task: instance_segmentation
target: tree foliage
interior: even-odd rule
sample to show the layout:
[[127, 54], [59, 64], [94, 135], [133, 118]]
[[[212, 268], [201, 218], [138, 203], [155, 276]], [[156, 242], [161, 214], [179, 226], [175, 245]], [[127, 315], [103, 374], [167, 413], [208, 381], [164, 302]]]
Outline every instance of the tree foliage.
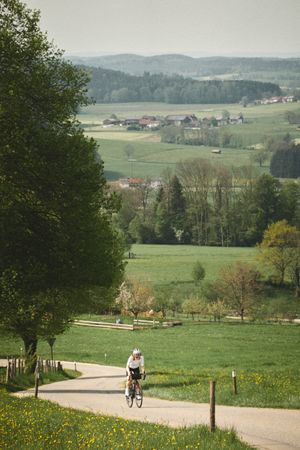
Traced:
[[111, 216], [117, 205], [107, 189], [102, 165], [99, 161], [95, 142], [84, 137], [75, 119], [78, 108], [88, 102], [86, 95], [86, 74], [64, 60], [60, 51], [56, 50], [39, 28], [39, 13], [28, 9], [19, 0], [2, 0], [0, 14], [0, 60], [1, 64], [0, 81], [0, 193], [1, 201], [0, 230], [0, 309], [1, 321], [7, 329], [19, 335], [24, 340], [26, 352], [35, 353], [38, 337], [52, 335], [63, 331], [74, 313], [89, 309], [89, 291], [95, 286], [109, 289], [120, 282], [123, 270], [121, 245], [111, 224]]
[[272, 157], [270, 165], [270, 171], [272, 175], [277, 177], [284, 178], [300, 178], [300, 145], [292, 143], [288, 145], [284, 145], [275, 152]]
[[159, 73], [153, 74], [145, 73], [141, 76], [135, 76], [116, 70], [110, 70], [100, 67], [96, 68], [90, 67], [87, 70], [90, 75], [89, 90], [90, 95], [99, 103], [142, 102], [155, 101], [173, 104], [214, 103], [238, 103], [246, 96], [249, 102], [267, 96], [278, 95], [282, 94], [279, 86], [273, 83], [244, 80], [218, 80], [198, 81], [191, 78], [187, 78], [178, 75], [168, 76]]
[[200, 261], [196, 261], [193, 266], [192, 272], [192, 276], [195, 283], [197, 284], [205, 278], [205, 269]]
[[259, 272], [250, 265], [250, 264], [242, 262], [237, 262], [236, 264], [228, 267], [225, 267], [221, 270], [219, 279], [215, 282], [215, 289], [219, 295], [219, 299], [224, 301], [225, 305], [240, 316], [242, 321], [244, 318], [245, 314], [250, 313], [255, 305], [258, 297], [259, 289], [258, 281], [260, 276]]
[[285, 280], [285, 276], [287, 268], [295, 267], [291, 270], [297, 286], [297, 271], [300, 243], [300, 234], [296, 227], [289, 225], [285, 219], [272, 224], [265, 230], [262, 242], [259, 246], [260, 252], [259, 256], [262, 261], [273, 268], [279, 280], [279, 284], [282, 285]]
[[154, 297], [151, 285], [143, 281], [135, 279], [128, 279], [121, 284], [119, 288], [119, 293], [116, 299], [116, 303], [121, 306], [122, 310], [126, 313], [132, 313], [136, 320], [140, 313], [146, 312], [152, 309], [154, 305]]

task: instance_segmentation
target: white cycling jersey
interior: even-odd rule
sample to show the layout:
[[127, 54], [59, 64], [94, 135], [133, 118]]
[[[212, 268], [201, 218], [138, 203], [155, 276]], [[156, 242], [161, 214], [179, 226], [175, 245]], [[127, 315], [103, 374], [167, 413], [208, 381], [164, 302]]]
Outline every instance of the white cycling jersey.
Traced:
[[135, 369], [139, 368], [144, 367], [144, 358], [141, 354], [141, 357], [138, 359], [134, 359], [132, 355], [130, 355], [129, 359], [128, 357], [127, 365], [126, 367], [128, 368]]

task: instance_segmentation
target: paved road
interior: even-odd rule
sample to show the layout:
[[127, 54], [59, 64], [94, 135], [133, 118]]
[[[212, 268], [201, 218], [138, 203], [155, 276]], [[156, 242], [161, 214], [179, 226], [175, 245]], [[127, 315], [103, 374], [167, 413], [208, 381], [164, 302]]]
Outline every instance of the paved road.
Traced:
[[[83, 375], [76, 379], [46, 385], [39, 387], [39, 397], [45, 399], [57, 402], [61, 405], [97, 413], [101, 413], [118, 416], [129, 419], [166, 424], [170, 426], [178, 427], [199, 424], [209, 424], [209, 405], [177, 401], [169, 401], [146, 397], [142, 408], [138, 409], [135, 405], [130, 409], [126, 405], [124, 395], [124, 369], [120, 368], [93, 364], [77, 363], [77, 368]], [[300, 410], [292, 410], [220, 406], [216, 405], [216, 425], [221, 428], [234, 428], [241, 439], [260, 449], [277, 450], [291, 450], [300, 449]], [[74, 368], [74, 363], [63, 362], [63, 368]], [[22, 396], [34, 394], [32, 389], [18, 394]]]

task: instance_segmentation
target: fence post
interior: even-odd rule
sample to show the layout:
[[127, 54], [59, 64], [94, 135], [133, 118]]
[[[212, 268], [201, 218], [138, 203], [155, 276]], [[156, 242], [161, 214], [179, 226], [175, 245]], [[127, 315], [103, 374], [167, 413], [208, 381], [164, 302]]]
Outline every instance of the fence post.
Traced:
[[39, 379], [40, 375], [39, 370], [39, 360], [37, 360], [35, 371], [35, 398], [39, 397], [38, 396]]
[[237, 392], [237, 387], [236, 374], [236, 370], [234, 370], [236, 369], [232, 370], [232, 374], [233, 386], [233, 391], [236, 396]]
[[216, 381], [210, 381], [210, 431], [213, 432], [215, 431], [215, 393]]
[[6, 382], [7, 384], [10, 380], [10, 363], [9, 358], [7, 358], [7, 362], [6, 375]]

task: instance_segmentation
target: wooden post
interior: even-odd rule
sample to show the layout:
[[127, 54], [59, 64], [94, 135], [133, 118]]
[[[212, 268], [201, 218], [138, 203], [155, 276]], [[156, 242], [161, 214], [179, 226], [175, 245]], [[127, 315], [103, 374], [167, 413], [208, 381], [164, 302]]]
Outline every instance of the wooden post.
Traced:
[[39, 360], [37, 360], [35, 371], [35, 398], [39, 397], [38, 396], [39, 379], [40, 375], [39, 370]]
[[215, 393], [216, 381], [210, 381], [210, 431], [213, 432], [215, 431]]
[[233, 386], [233, 391], [236, 396], [237, 394], [237, 387], [236, 374], [236, 370], [234, 370], [236, 369], [232, 370], [232, 374]]
[[10, 380], [11, 370], [10, 364], [11, 364], [8, 358], [7, 359], [7, 363], [6, 378], [6, 382], [7, 384]]

